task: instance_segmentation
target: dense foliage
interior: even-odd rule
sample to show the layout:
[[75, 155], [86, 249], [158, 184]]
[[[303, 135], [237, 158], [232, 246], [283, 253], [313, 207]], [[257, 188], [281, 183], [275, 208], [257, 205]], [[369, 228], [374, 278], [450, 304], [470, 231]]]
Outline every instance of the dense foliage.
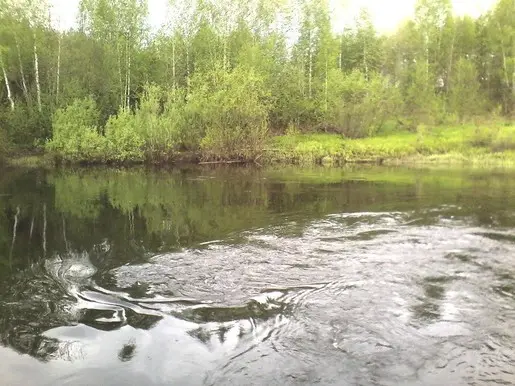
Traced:
[[364, 9], [353, 24], [339, 33], [332, 22], [329, 1], [301, 0], [207, 0], [169, 1], [169, 17], [161, 28], [149, 25], [147, 0], [80, 0], [77, 27], [66, 31], [48, 17], [49, 6], [46, 0], [0, 0], [0, 133], [15, 147], [33, 148], [47, 143], [46, 148], [65, 161], [117, 162], [136, 161], [162, 162], [172, 159], [182, 150], [200, 152], [205, 159], [255, 159], [260, 157], [269, 134], [288, 132], [336, 132], [352, 138], [375, 135], [388, 122], [414, 131], [420, 124], [461, 123], [492, 114], [514, 117], [515, 104], [515, 1], [499, 0], [492, 10], [477, 19], [453, 16], [451, 0], [417, 0], [414, 19], [405, 23], [387, 37], [378, 34]]

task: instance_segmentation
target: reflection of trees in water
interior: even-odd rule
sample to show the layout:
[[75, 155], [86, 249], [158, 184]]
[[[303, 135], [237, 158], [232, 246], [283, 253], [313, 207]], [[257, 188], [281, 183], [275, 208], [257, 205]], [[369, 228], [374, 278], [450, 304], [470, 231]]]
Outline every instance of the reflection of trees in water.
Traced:
[[[145, 284], [127, 289], [116, 288], [116, 280], [108, 273], [113, 267], [144, 262], [153, 254], [185, 247], [197, 247], [203, 241], [224, 240], [250, 228], [263, 227], [275, 222], [284, 222], [284, 214], [295, 213], [299, 231], [307, 223], [325, 214], [348, 210], [382, 210], [395, 204], [395, 210], [417, 210], [422, 217], [420, 224], [432, 224], [439, 214], [419, 210], [454, 202], [464, 208], [458, 215], [470, 215], [483, 224], [499, 223], [515, 225], [506, 208], [515, 207], [512, 179], [503, 176], [473, 180], [474, 190], [467, 190], [466, 178], [445, 175], [422, 179], [417, 172], [400, 182], [395, 180], [396, 173], [382, 178], [381, 183], [345, 180], [343, 171], [330, 171], [339, 175], [336, 180], [323, 181], [324, 171], [314, 181], [281, 183], [284, 174], [268, 181], [266, 172], [249, 169], [205, 170], [198, 171], [146, 172], [139, 170], [97, 170], [81, 172], [56, 172], [48, 176], [40, 172], [29, 172], [12, 177], [1, 173], [0, 210], [0, 337], [2, 344], [42, 360], [57, 358], [80, 358], [79, 343], [58, 341], [44, 337], [45, 330], [82, 323], [97, 329], [117, 329], [126, 324], [143, 329], [151, 329], [160, 321], [159, 317], [137, 312], [123, 305], [106, 305], [101, 309], [79, 308], [69, 286], [87, 286], [92, 274], [81, 276], [87, 269], [80, 264], [99, 271], [94, 278], [105, 287], [127, 292], [134, 298], [146, 296]], [[268, 329], [288, 311], [279, 307], [270, 311], [258, 303], [250, 303], [239, 307], [205, 307], [188, 309], [178, 317], [197, 323], [199, 327], [189, 333], [206, 344], [225, 343], [232, 339], [242, 339], [254, 332]], [[420, 304], [413, 307], [414, 317], [421, 321], [440, 318], [440, 308], [445, 295], [445, 284], [429, 278], [422, 283], [423, 294]], [[135, 343], [129, 343], [120, 349], [120, 358], [128, 358], [136, 352]], [[115, 320], [115, 312], [124, 311], [125, 319]], [[453, 207], [445, 211], [445, 216], [454, 215], [457, 209]], [[500, 195], [504, 199], [484, 199]], [[55, 262], [56, 256], [61, 256], [61, 262]], [[482, 209], [476, 205], [481, 200]]]
[[[129, 325], [135, 328], [146, 329], [152, 328], [161, 319], [153, 315], [142, 315], [114, 304], [99, 305], [99, 310], [87, 308], [97, 306], [93, 303], [83, 305], [79, 300], [78, 295], [83, 287], [91, 284], [91, 277], [97, 271], [90, 261], [88, 253], [75, 253], [71, 252], [67, 255], [44, 260], [43, 264], [33, 266], [32, 268], [9, 277], [0, 283], [0, 338], [3, 345], [11, 348], [20, 353], [30, 355], [42, 361], [47, 361], [56, 359], [69, 361], [83, 358], [81, 342], [75, 341], [63, 341], [45, 336], [46, 332], [59, 327], [83, 324], [102, 330], [118, 329], [125, 325]], [[123, 310], [124, 319], [117, 322], [107, 320], [118, 310]], [[101, 321], [101, 316], [107, 316], [105, 322]]]
[[0, 304], [0, 335], [2, 344], [12, 348], [20, 353], [30, 355], [40, 360], [46, 361], [61, 356], [72, 358], [76, 356], [75, 346], [67, 344], [45, 337], [44, 332], [57, 327], [76, 324], [79, 316], [74, 307], [74, 301], [64, 294], [51, 278], [46, 276], [42, 271], [31, 274], [26, 273], [22, 280], [3, 281], [1, 288], [2, 300]]
[[[299, 181], [281, 182], [281, 178], [289, 179], [289, 174], [232, 168], [212, 171], [207, 169], [148, 172], [136, 169], [126, 170], [111, 170], [61, 171], [48, 174], [36, 172], [13, 176], [3, 176], [5, 181], [0, 200], [0, 265], [14, 270], [23, 269], [43, 257], [66, 253], [69, 248], [90, 252], [93, 262], [97, 268], [109, 268], [128, 263], [141, 262], [154, 252], [175, 250], [182, 247], [198, 246], [201, 242], [226, 238], [242, 230], [269, 225], [275, 221], [283, 221], [285, 213], [295, 213], [299, 226], [326, 213], [336, 213], [342, 210], [381, 210], [394, 202], [396, 210], [407, 209], [436, 208], [444, 202], [462, 205], [461, 212], [451, 207], [445, 215], [465, 215], [467, 210], [482, 223], [513, 223], [514, 218], [500, 211], [498, 206], [515, 207], [513, 195], [514, 180], [503, 176], [481, 178], [459, 175], [425, 175], [416, 172], [392, 173], [381, 172], [381, 183], [347, 180], [346, 171], [307, 172], [304, 184], [299, 173]], [[422, 213], [421, 223], [431, 224], [438, 217], [431, 213]], [[507, 194], [502, 200], [487, 199], [499, 194]], [[110, 249], [101, 251], [99, 247], [107, 241]], [[483, 208], [477, 207], [478, 196], [482, 197]], [[371, 171], [371, 176], [376, 178], [379, 172]], [[333, 177], [325, 181], [326, 174]]]

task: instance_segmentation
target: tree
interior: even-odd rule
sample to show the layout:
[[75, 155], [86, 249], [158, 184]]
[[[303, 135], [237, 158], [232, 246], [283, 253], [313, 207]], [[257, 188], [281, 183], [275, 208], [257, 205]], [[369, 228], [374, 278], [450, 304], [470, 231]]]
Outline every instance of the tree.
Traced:
[[461, 57], [457, 62], [451, 80], [452, 87], [449, 93], [449, 103], [450, 111], [456, 113], [460, 122], [468, 116], [479, 115], [484, 112], [484, 105], [480, 93], [480, 85], [476, 68], [472, 61]]
[[508, 115], [515, 111], [515, 1], [511, 0], [500, 0], [489, 17], [489, 25], [488, 30], [493, 54], [499, 66], [498, 75], [502, 80], [502, 102], [504, 113]]

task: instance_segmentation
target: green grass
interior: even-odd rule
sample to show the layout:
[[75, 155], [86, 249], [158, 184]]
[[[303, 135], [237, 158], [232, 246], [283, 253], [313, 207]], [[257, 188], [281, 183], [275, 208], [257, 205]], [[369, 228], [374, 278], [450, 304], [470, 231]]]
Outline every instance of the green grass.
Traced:
[[271, 139], [265, 153], [265, 158], [268, 163], [277, 163], [337, 165], [352, 163], [420, 164], [431, 165], [451, 165], [467, 164], [473, 166], [492, 166], [515, 167], [515, 126], [498, 124], [490, 126], [470, 126], [428, 128], [421, 125], [416, 132], [401, 132], [361, 139], [347, 139], [337, 134], [305, 134], [278, 136]]
[[49, 156], [42, 154], [29, 154], [27, 155], [20, 155], [6, 158], [6, 164], [10, 166], [24, 168], [48, 168], [54, 166], [53, 162]]

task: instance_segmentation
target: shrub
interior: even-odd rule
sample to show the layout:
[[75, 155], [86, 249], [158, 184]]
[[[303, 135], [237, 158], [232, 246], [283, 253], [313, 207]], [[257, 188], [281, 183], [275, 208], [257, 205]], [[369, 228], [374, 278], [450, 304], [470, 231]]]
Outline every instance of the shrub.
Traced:
[[70, 105], [63, 109], [58, 109], [54, 114], [52, 119], [53, 129], [53, 137], [47, 144], [47, 149], [58, 157], [66, 161], [77, 162], [85, 161], [92, 162], [100, 162], [105, 160], [106, 156], [106, 141], [104, 137], [98, 133], [96, 126], [99, 118], [99, 113], [95, 103], [92, 98], [86, 98], [81, 100], [76, 100]]
[[489, 128], [476, 127], [472, 135], [468, 140], [469, 144], [474, 147], [487, 147], [491, 146], [496, 136], [497, 136], [498, 130]]
[[408, 126], [415, 129], [419, 123], [428, 124], [435, 124], [442, 115], [443, 110], [442, 105], [442, 99], [435, 94], [433, 79], [430, 69], [425, 62], [420, 61], [405, 67], [402, 75], [403, 79], [402, 83], [403, 87], [401, 105], [402, 103], [404, 108], [403, 115], [408, 118]]
[[206, 79], [198, 80], [198, 86], [194, 89], [189, 103], [188, 112], [189, 117], [195, 119], [201, 133], [205, 133], [200, 144], [206, 158], [215, 159], [239, 159], [252, 160], [256, 158], [263, 152], [268, 128], [268, 114], [269, 108], [266, 102], [266, 96], [261, 77], [251, 69], [238, 67], [230, 73], [220, 70], [215, 70], [208, 74]]
[[515, 126], [513, 127], [507, 127], [500, 130], [499, 131], [491, 143], [491, 147], [493, 151], [515, 150]]
[[181, 133], [184, 126], [183, 119], [183, 102], [184, 98], [180, 90], [173, 91], [166, 94], [158, 86], [152, 85], [148, 85], [145, 90], [139, 107], [135, 113], [135, 118], [134, 129], [144, 141], [144, 151], [147, 159], [154, 162], [168, 160], [172, 158], [177, 149], [181, 139]]
[[485, 111], [485, 103], [480, 94], [480, 85], [476, 68], [473, 62], [466, 59], [462, 58], [457, 62], [450, 81], [450, 89], [448, 98], [450, 111], [454, 112], [457, 116], [459, 123], [468, 117], [483, 114]]
[[395, 117], [400, 103], [400, 94], [398, 89], [389, 83], [389, 79], [378, 74], [372, 75], [368, 81], [360, 71], [355, 71], [347, 75], [342, 74], [339, 70], [331, 71], [330, 78], [331, 89], [329, 93], [326, 121], [329, 125], [337, 127], [343, 135], [353, 138], [370, 136], [377, 133], [387, 120]]
[[18, 149], [30, 149], [38, 142], [44, 141], [50, 136], [51, 128], [51, 115], [45, 108], [41, 113], [34, 109], [30, 108], [20, 102], [16, 107], [14, 111], [6, 110], [0, 111], [0, 125], [4, 132], [5, 137], [12, 145]]
[[8, 143], [7, 134], [5, 130], [0, 126], [0, 163], [5, 156], [8, 150]]
[[108, 120], [105, 127], [105, 134], [107, 142], [107, 156], [110, 160], [120, 162], [135, 162], [143, 160], [143, 154], [142, 147], [144, 142], [140, 135], [135, 128], [135, 116], [127, 109], [121, 109], [117, 116], [111, 116]]

